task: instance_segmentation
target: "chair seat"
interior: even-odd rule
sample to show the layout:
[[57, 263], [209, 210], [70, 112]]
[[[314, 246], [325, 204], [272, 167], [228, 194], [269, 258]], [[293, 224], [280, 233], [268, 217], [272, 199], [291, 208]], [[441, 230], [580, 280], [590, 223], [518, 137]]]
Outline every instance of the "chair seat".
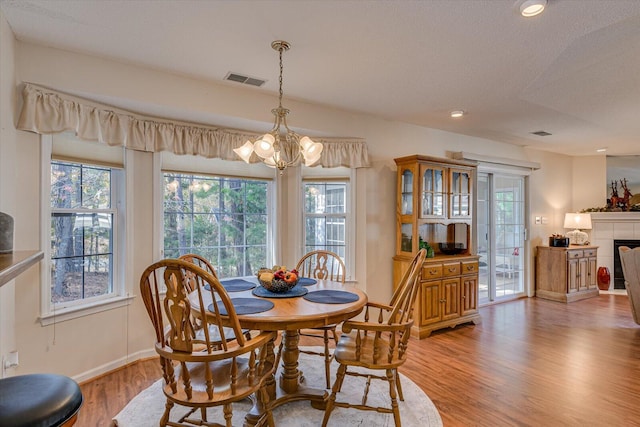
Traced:
[[[213, 388], [216, 400], [221, 404], [238, 400], [239, 397], [247, 396], [255, 392], [259, 386], [260, 376], [250, 372], [248, 359], [244, 358], [236, 358], [237, 382], [234, 390], [231, 389], [230, 378], [232, 374], [233, 362], [230, 358], [208, 363], [213, 374], [211, 379], [213, 383]], [[178, 384], [177, 393], [173, 393], [170, 385], [164, 384], [164, 390], [165, 394], [168, 398], [180, 402], [189, 401], [194, 404], [200, 402], [207, 402], [211, 401], [206, 390], [206, 370], [203, 363], [194, 362], [186, 363], [189, 374], [190, 382], [192, 389], [192, 396], [190, 400], [186, 395], [184, 383]], [[182, 376], [180, 373], [180, 366], [176, 366], [175, 378], [182, 383]], [[269, 370], [271, 366], [263, 368]]]
[[83, 398], [80, 388], [76, 382], [66, 376], [51, 374], [32, 374], [5, 378], [0, 380], [0, 426], [7, 427], [47, 427], [60, 426], [74, 416], [79, 410], [83, 402]]
[[[404, 361], [405, 357], [398, 357], [397, 344], [394, 349], [391, 359], [388, 358], [389, 354], [390, 345], [388, 340], [379, 338], [375, 341], [372, 335], [368, 335], [361, 338], [360, 347], [360, 354], [356, 354], [356, 342], [357, 332], [353, 331], [341, 336], [334, 352], [334, 357], [340, 364], [367, 367], [375, 366], [376, 369], [391, 369], [400, 366]], [[374, 350], [374, 340], [376, 349]]]

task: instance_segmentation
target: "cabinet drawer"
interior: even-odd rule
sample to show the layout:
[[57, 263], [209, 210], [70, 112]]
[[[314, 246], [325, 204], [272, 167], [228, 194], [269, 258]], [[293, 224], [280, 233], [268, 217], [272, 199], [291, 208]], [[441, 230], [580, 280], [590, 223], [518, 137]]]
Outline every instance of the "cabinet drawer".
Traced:
[[443, 276], [446, 277], [453, 276], [457, 276], [461, 274], [461, 270], [459, 261], [455, 263], [447, 263], [443, 264]]
[[442, 264], [435, 264], [431, 265], [423, 266], [422, 271], [422, 275], [421, 280], [430, 280], [434, 279], [441, 278], [443, 273], [443, 268]]
[[462, 273], [460, 273], [464, 275], [467, 274], [471, 274], [478, 273], [479, 269], [479, 265], [477, 261], [470, 261], [468, 262], [462, 262], [461, 266], [462, 268]]
[[583, 252], [585, 257], [593, 257], [597, 256], [597, 250], [595, 249], [585, 249]]
[[567, 251], [567, 258], [570, 259], [582, 258], [583, 256], [583, 251], [581, 250], [569, 250], [571, 251]]

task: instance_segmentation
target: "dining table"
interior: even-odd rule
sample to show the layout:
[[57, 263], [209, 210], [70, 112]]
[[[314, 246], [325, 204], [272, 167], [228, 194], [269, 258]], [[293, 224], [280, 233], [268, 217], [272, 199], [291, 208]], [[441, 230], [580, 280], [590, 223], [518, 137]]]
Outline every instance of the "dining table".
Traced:
[[[274, 408], [292, 401], [309, 400], [312, 406], [318, 409], [323, 409], [327, 395], [327, 389], [302, 383], [303, 373], [298, 370], [299, 346], [299, 330], [337, 324], [354, 317], [361, 313], [367, 302], [367, 295], [355, 286], [335, 281], [306, 278], [300, 278], [299, 282], [292, 290], [282, 293], [272, 293], [261, 286], [256, 277], [251, 276], [219, 280], [232, 300], [240, 324], [243, 329], [266, 331], [281, 331], [282, 340], [281, 351], [278, 357], [281, 363], [272, 377], [266, 384], [270, 397], [269, 405]], [[253, 407], [246, 415], [244, 427], [255, 425], [264, 411], [263, 403], [257, 395]], [[200, 310], [196, 291], [190, 295], [190, 301], [194, 310]], [[211, 304], [210, 292], [204, 292], [205, 299], [203, 303], [207, 305]], [[269, 352], [274, 352], [274, 345], [272, 341]]]

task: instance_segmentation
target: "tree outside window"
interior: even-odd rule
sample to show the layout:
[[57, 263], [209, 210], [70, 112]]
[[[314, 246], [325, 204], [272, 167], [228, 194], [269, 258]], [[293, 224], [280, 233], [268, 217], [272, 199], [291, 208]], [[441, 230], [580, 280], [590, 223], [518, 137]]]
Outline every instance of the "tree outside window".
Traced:
[[113, 293], [113, 238], [116, 227], [115, 221], [116, 213], [112, 206], [112, 174], [121, 172], [110, 168], [58, 161], [51, 161], [51, 303], [60, 304], [107, 295]]
[[264, 181], [239, 178], [204, 176], [171, 172], [164, 172], [164, 257], [175, 258], [187, 253], [196, 253], [205, 257], [222, 277], [253, 275], [258, 269], [267, 265], [267, 241], [269, 218], [267, 204], [268, 182]]
[[316, 182], [304, 182], [304, 231], [305, 253], [315, 250], [327, 250], [337, 253], [344, 261], [346, 256], [347, 216], [347, 192], [348, 186], [346, 182], [320, 181]]

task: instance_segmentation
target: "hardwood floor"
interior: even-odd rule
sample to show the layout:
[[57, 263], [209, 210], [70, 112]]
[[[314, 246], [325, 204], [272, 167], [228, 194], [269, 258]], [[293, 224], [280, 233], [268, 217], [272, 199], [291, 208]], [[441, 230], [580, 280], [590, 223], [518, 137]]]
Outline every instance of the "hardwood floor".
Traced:
[[[633, 322], [627, 296], [606, 294], [594, 298], [567, 304], [531, 298], [485, 307], [480, 310], [482, 321], [480, 325], [466, 325], [433, 333], [428, 339], [410, 341], [410, 357], [400, 371], [421, 387], [435, 404], [446, 426], [640, 426], [640, 326]], [[112, 418], [138, 393], [160, 377], [159, 365], [155, 359], [136, 363], [82, 385], [85, 400], [77, 426], [110, 426]]]

